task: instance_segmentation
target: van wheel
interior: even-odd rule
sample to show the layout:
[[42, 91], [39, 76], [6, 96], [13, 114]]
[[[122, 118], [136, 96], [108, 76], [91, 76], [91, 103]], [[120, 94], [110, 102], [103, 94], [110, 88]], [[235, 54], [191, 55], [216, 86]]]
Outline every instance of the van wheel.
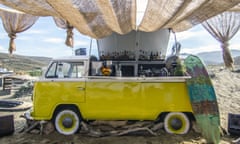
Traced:
[[57, 112], [55, 117], [54, 122], [55, 127], [58, 132], [64, 135], [71, 135], [75, 133], [79, 130], [80, 120], [78, 113], [75, 109], [65, 109], [61, 110]]
[[189, 131], [190, 127], [190, 121], [188, 117], [183, 113], [179, 112], [171, 112], [167, 114], [164, 119], [164, 128], [167, 133], [174, 134], [185, 134]]

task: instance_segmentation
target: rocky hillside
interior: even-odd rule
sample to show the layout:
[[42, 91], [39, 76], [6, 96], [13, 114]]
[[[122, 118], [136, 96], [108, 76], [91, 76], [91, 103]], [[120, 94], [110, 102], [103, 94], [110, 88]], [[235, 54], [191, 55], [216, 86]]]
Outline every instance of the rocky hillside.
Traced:
[[38, 69], [40, 69], [45, 66], [47, 66], [51, 58], [45, 57], [39, 57], [27, 56], [15, 55], [11, 55], [4, 53], [0, 53], [0, 67], [5, 68], [9, 69], [7, 70], [12, 70], [16, 72], [21, 71], [30, 71]]

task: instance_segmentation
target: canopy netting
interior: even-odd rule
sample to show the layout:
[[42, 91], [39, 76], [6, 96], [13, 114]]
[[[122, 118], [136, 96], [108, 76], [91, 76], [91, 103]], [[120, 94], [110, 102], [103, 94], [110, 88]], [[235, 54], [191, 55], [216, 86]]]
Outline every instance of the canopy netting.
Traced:
[[107, 36], [114, 32], [121, 34], [125, 34], [133, 30], [139, 30], [147, 32], [154, 31], [163, 28], [171, 28], [175, 31], [183, 31], [212, 17], [237, 5], [240, 1], [240, 0], [169, 0], [148, 0], [147, 8], [140, 26], [136, 26], [136, 14], [137, 16], [136, 7], [136, 0], [62, 0], [0, 0], [0, 3], [12, 8], [37, 16], [52, 16], [61, 18], [67, 21], [81, 33], [97, 39]]

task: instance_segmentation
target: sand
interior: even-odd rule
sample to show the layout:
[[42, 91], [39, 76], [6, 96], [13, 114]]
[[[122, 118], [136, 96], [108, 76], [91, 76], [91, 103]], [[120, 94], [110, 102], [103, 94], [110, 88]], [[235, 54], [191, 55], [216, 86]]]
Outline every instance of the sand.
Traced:
[[[122, 144], [180, 144], [198, 144], [205, 143], [204, 138], [198, 133], [192, 130], [188, 134], [184, 135], [174, 135], [168, 134], [162, 130], [158, 131], [158, 136], [145, 135], [141, 134], [137, 135], [133, 135], [114, 137], [104, 137], [98, 138], [90, 137], [86, 135], [82, 134], [77, 134], [70, 136], [64, 136], [54, 132], [48, 135], [42, 135], [34, 133], [30, 133], [24, 134], [19, 132], [25, 124], [25, 120], [18, 117], [25, 112], [23, 111], [19, 112], [0, 112], [0, 115], [10, 114], [14, 114], [15, 132], [13, 135], [1, 137], [0, 140], [0, 144], [62, 144]], [[217, 96], [219, 106], [221, 121], [221, 127], [227, 130], [228, 118], [228, 113], [240, 114], [240, 73], [234, 72], [224, 69], [220, 67], [210, 67], [208, 70], [211, 75], [213, 76], [212, 80]], [[238, 137], [227, 135], [221, 136], [221, 144], [228, 144]], [[29, 95], [28, 97], [21, 98], [21, 100], [31, 102]], [[9, 98], [4, 96], [0, 96], [0, 99]]]

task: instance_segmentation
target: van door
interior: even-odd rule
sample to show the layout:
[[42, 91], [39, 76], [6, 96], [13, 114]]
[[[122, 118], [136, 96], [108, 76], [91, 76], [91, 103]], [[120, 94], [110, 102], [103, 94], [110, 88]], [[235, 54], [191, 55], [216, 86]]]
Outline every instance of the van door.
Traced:
[[49, 93], [53, 93], [50, 95], [54, 95], [54, 92], [60, 98], [59, 101], [60, 103], [68, 101], [74, 103], [85, 102], [85, 79], [86, 71], [85, 73], [86, 62], [82, 61], [78, 62], [64, 61], [56, 61], [58, 62], [53, 62], [48, 71], [46, 74], [46, 82], [48, 82], [45, 89], [50, 89], [46, 92]]
[[55, 107], [60, 104], [75, 104], [84, 103], [85, 101], [85, 77], [83, 77], [85, 72], [85, 66], [84, 62], [62, 62], [58, 61], [52, 63], [49, 68], [45, 75], [46, 78], [35, 83], [34, 92], [34, 107], [35, 117], [42, 118], [50, 118], [51, 114], [54, 110]]

